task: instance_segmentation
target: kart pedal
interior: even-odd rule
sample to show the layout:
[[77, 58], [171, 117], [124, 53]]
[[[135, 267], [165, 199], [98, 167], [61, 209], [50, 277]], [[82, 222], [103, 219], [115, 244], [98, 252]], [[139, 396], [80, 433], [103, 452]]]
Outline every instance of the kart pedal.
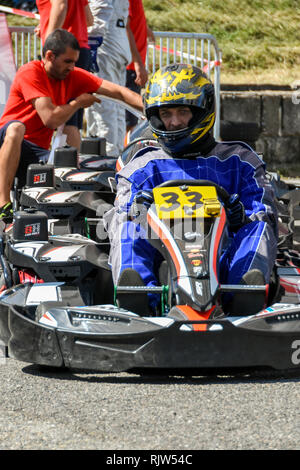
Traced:
[[[235, 293], [232, 299], [229, 303], [227, 309], [229, 315], [234, 316], [246, 316], [251, 315], [257, 313], [265, 308], [266, 302], [266, 290], [260, 290], [262, 291], [257, 290], [249, 293]], [[263, 273], [257, 269], [253, 269], [244, 274], [241, 280], [240, 284], [247, 286], [265, 286], [265, 281]]]
[[[134, 295], [130, 295], [130, 292], [125, 293], [121, 293], [117, 291], [117, 303], [119, 307], [138, 314], [141, 315], [150, 315], [150, 310], [148, 301], [148, 297], [146, 292], [140, 293], [134, 292]], [[144, 283], [138, 272], [130, 268], [126, 268], [128, 269], [123, 270], [119, 278], [117, 288], [123, 286], [145, 287]]]

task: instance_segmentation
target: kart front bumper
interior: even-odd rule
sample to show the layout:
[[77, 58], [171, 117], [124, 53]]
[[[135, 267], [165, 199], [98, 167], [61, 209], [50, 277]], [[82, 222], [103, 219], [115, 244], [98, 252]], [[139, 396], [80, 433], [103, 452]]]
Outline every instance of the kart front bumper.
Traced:
[[[298, 306], [281, 308], [252, 317], [212, 320], [200, 322], [178, 321], [167, 317], [159, 318], [144, 318], [119, 310], [112, 306], [61, 308], [50, 310], [41, 323], [29, 319], [20, 307], [11, 306], [1, 309], [0, 324], [0, 337], [8, 347], [9, 356], [21, 361], [42, 365], [75, 369], [119, 372], [134, 369], [207, 369], [250, 368], [295, 369], [300, 367], [300, 316]], [[57, 315], [68, 316], [70, 323], [63, 325], [57, 320]], [[202, 331], [194, 331], [192, 327], [195, 323], [204, 325]]]

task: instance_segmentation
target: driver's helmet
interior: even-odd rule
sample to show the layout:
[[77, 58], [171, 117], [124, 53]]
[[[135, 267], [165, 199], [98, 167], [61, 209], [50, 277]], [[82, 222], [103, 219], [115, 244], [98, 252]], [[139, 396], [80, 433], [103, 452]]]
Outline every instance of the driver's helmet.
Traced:
[[[187, 64], [172, 64], [159, 69], [150, 80], [145, 91], [144, 98], [145, 113], [154, 136], [165, 150], [172, 154], [188, 154], [213, 127], [215, 120], [215, 106], [214, 87], [211, 81], [199, 67]], [[189, 106], [193, 112], [193, 117], [186, 128], [178, 130], [167, 131], [159, 117], [158, 111], [161, 106]]]

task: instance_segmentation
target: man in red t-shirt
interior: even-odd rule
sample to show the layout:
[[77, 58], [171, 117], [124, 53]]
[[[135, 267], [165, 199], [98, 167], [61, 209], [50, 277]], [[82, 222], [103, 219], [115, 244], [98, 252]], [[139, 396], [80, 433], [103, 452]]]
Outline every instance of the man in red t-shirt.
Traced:
[[[58, 28], [65, 29], [73, 34], [76, 38], [80, 47], [80, 53], [79, 58], [75, 65], [85, 70], [89, 70], [91, 61], [90, 50], [88, 43], [88, 38], [87, 27], [93, 25], [93, 16], [90, 9], [88, 0], [36, 0], [36, 2], [40, 16], [40, 22], [38, 30], [43, 45], [48, 35]], [[80, 149], [80, 143], [81, 139], [79, 130], [82, 129], [83, 121], [83, 109], [76, 112], [65, 125], [64, 132], [67, 136], [67, 143]]]
[[41, 160], [47, 160], [49, 153], [49, 147], [54, 130], [67, 121], [79, 109], [86, 108], [100, 101], [93, 93], [99, 94], [123, 101], [141, 111], [143, 110], [142, 98], [137, 94], [121, 86], [95, 76], [88, 71], [74, 67], [79, 55], [79, 44], [75, 37], [67, 31], [62, 29], [56, 29], [46, 40], [43, 49], [43, 61], [33, 61], [21, 67], [17, 73], [11, 87], [9, 97], [0, 121], [0, 219], [7, 221], [12, 217], [12, 208], [10, 200], [10, 191], [15, 175], [20, 178], [19, 185], [23, 186], [27, 168], [30, 163], [36, 163]]

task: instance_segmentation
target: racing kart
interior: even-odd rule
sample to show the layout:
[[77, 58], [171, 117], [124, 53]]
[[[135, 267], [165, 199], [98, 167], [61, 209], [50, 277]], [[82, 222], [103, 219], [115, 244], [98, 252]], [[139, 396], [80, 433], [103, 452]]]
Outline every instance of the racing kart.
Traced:
[[[111, 208], [114, 201], [113, 185], [115, 173], [116, 159], [104, 156], [88, 154], [78, 154], [76, 148], [66, 146], [55, 149], [53, 164], [31, 164], [28, 168], [26, 178], [26, 185], [19, 189], [17, 181], [14, 190], [14, 210], [34, 210], [46, 213], [48, 220], [48, 230], [51, 235], [79, 234], [98, 241], [97, 232], [97, 226], [102, 223], [103, 214]], [[99, 139], [92, 143], [94, 148]]]
[[[99, 371], [178, 370], [188, 371], [265, 368], [278, 369], [298, 369], [300, 361], [300, 277], [299, 236], [293, 215], [299, 216], [299, 189], [274, 181], [280, 213], [280, 235], [278, 243], [278, 258], [274, 267], [274, 276], [268, 292], [266, 308], [249, 316], [240, 316], [233, 317], [223, 314], [221, 297], [226, 292], [266, 292], [267, 286], [222, 285], [219, 281], [218, 260], [226, 241], [227, 225], [224, 201], [228, 196], [224, 189], [207, 181], [172, 181], [154, 189], [154, 204], [138, 219], [151, 234], [149, 240], [165, 257], [159, 286], [149, 288], [141, 286], [113, 286], [111, 279], [102, 282], [101, 275], [109, 273], [105, 262], [98, 266], [101, 274], [97, 283], [89, 287], [97, 290], [97, 297], [93, 303], [84, 299], [82, 293], [89, 289], [88, 282], [83, 289], [81, 281], [70, 283], [68, 279], [48, 279], [46, 275], [40, 284], [33, 281], [13, 284], [0, 294], [0, 338], [8, 347], [9, 356], [21, 361], [50, 366]], [[118, 295], [132, 295], [154, 293], [161, 295], [161, 312], [155, 316], [146, 316], [142, 310], [139, 314], [118, 307]], [[3, 246], [1, 260], [7, 260], [7, 246]], [[52, 264], [47, 258], [44, 262]]]

